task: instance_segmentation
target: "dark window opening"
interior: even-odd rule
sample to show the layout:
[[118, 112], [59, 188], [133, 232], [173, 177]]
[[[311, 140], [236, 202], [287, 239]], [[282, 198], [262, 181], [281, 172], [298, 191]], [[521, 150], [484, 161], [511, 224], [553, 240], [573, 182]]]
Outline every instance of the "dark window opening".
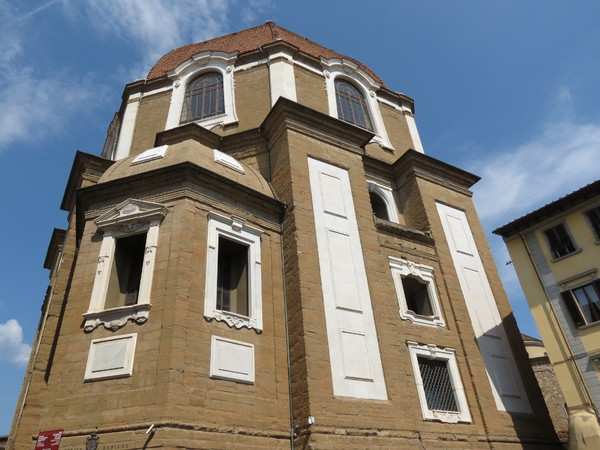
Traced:
[[380, 196], [373, 192], [370, 192], [370, 200], [373, 212], [376, 217], [382, 219], [389, 221], [389, 216], [387, 206], [383, 199]]
[[600, 240], [600, 207], [596, 207], [586, 212], [585, 213], [597, 239]]
[[431, 360], [426, 358], [418, 357], [419, 367], [428, 408], [433, 411], [439, 411], [460, 412], [457, 403], [453, 387], [448, 368], [447, 361], [437, 360]]
[[562, 293], [566, 306], [574, 321], [577, 326], [581, 326], [600, 321], [600, 281], [596, 280], [594, 282]]
[[223, 81], [222, 74], [212, 72], [203, 74], [198, 77], [188, 84], [186, 90], [180, 123], [185, 123], [218, 115], [225, 112], [224, 104]]
[[105, 309], [136, 304], [138, 301], [138, 296], [142, 272], [146, 241], [146, 233], [117, 239], [115, 249], [110, 278], [105, 305]]
[[568, 233], [565, 225], [563, 223], [544, 231], [544, 233], [547, 239], [553, 258], [560, 258], [576, 251], [576, 248], [571, 239]]
[[408, 309], [418, 315], [427, 316], [433, 316], [434, 314], [428, 290], [428, 284], [420, 281], [419, 279], [408, 276], [402, 278], [402, 283]]
[[231, 312], [248, 317], [249, 312], [248, 303], [248, 246], [233, 241], [223, 237], [219, 237], [217, 280], [217, 309]]
[[338, 118], [345, 121], [369, 130], [373, 130], [368, 110], [367, 104], [363, 95], [359, 90], [345, 80], [337, 79], [334, 84], [335, 84], [336, 99], [338, 112]]

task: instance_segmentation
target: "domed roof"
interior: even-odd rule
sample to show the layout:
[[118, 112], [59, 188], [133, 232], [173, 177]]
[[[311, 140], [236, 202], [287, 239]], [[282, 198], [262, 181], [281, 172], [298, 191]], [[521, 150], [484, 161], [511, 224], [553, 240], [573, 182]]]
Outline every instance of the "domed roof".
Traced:
[[[271, 198], [276, 198], [268, 182], [258, 171], [226, 154], [208, 147], [193, 139], [188, 139], [171, 145], [150, 149], [145, 152], [127, 157], [117, 161], [100, 177], [99, 184], [104, 183], [187, 162], [196, 165], [249, 188]], [[162, 157], [153, 155], [159, 155], [164, 152]]]
[[335, 58], [342, 58], [354, 62], [382, 86], [386, 85], [373, 71], [363, 64], [357, 61], [318, 44], [277, 25], [269, 20], [265, 24], [203, 42], [182, 46], [171, 51], [161, 57], [147, 75], [148, 81], [166, 76], [168, 72], [174, 69], [194, 55], [206, 51], [219, 51], [228, 53], [237, 52], [241, 54], [255, 50], [268, 43], [283, 41], [297, 47], [300, 51], [316, 58], [324, 57], [328, 59]]

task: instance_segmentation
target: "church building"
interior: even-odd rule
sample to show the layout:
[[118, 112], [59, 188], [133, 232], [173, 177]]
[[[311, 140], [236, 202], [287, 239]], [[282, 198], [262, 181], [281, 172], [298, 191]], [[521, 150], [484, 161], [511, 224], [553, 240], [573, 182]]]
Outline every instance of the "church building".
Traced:
[[51, 279], [9, 440], [9, 448], [31, 449], [49, 436], [63, 449], [108, 448], [416, 449], [539, 449], [560, 448], [476, 212], [470, 188], [480, 178], [425, 154], [414, 120], [414, 100], [389, 88], [369, 67], [269, 22], [257, 27], [173, 50], [158, 60], [146, 78], [127, 84], [100, 156], [77, 151], [60, 208], [68, 212], [66, 229], [54, 229], [45, 262]]

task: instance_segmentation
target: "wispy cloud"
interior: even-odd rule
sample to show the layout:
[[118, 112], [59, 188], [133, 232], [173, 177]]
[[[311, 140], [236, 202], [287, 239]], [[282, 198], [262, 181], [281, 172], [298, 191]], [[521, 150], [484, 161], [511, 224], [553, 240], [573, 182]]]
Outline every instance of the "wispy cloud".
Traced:
[[272, 0], [248, 0], [247, 6], [243, 7], [241, 11], [242, 15], [242, 22], [246, 25], [255, 25], [257, 20], [260, 15], [270, 10], [274, 7]]
[[576, 123], [567, 119], [547, 124], [539, 135], [511, 150], [496, 153], [491, 157], [480, 160], [472, 170], [482, 176], [482, 180], [475, 186], [475, 199], [481, 219], [494, 227], [502, 225], [549, 202], [557, 199], [597, 179], [600, 175], [600, 124], [588, 123]]
[[101, 0], [91, 0], [87, 2], [75, 3], [94, 29], [103, 36], [116, 38], [124, 42], [134, 44], [141, 54], [141, 61], [134, 64], [139, 72], [135, 77], [143, 77], [157, 59], [169, 50], [188, 43], [206, 40], [226, 32], [228, 25], [228, 14], [232, 0], [224, 0], [217, 2], [206, 0], [180, 0], [176, 2], [161, 0], [115, 0], [108, 2]]
[[17, 142], [35, 142], [57, 134], [64, 130], [69, 121], [88, 108], [89, 100], [103, 90], [102, 86], [91, 83], [89, 76], [80, 76], [65, 68], [58, 70], [41, 67], [37, 61], [29, 60], [27, 49], [36, 44], [30, 41], [25, 29], [18, 24], [53, 5], [57, 1], [51, 1], [27, 13], [21, 13], [5, 0], [0, 0], [0, 15], [6, 18], [8, 25], [0, 30], [0, 40], [3, 44], [3, 50], [0, 55], [0, 151]]
[[23, 342], [23, 337], [22, 328], [18, 321], [14, 319], [10, 319], [5, 323], [0, 323], [0, 360], [19, 364], [23, 364], [27, 363], [31, 349], [31, 347]]

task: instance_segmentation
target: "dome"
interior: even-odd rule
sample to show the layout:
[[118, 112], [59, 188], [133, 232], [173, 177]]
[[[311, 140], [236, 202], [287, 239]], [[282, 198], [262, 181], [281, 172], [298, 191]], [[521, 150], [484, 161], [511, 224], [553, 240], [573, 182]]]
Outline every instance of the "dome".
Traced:
[[227, 53], [237, 52], [241, 54], [256, 50], [267, 44], [282, 41], [292, 45], [302, 52], [315, 58], [340, 59], [351, 61], [370, 76], [378, 83], [385, 87], [385, 84], [373, 71], [363, 64], [353, 59], [343, 55], [279, 26], [273, 22], [269, 21], [265, 24], [203, 42], [183, 46], [170, 51], [158, 60], [147, 76], [148, 81], [163, 77], [196, 54], [207, 51], [219, 51]]
[[271, 198], [276, 198], [268, 182], [258, 171], [228, 155], [191, 139], [184, 140], [184, 141], [147, 150], [139, 154], [129, 156], [116, 162], [100, 177], [99, 184], [104, 183], [187, 162], [196, 165], [251, 189]]

